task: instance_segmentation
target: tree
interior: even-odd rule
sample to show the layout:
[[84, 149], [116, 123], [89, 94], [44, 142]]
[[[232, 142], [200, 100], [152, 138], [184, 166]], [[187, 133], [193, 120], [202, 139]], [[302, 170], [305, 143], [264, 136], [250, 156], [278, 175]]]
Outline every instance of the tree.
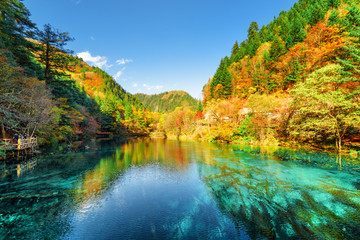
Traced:
[[329, 19], [328, 26], [338, 24], [339, 22], [339, 14], [334, 8], [331, 12], [331, 13], [329, 17]]
[[0, 3], [0, 48], [6, 49], [10, 51], [15, 57], [18, 64], [21, 65], [25, 73], [31, 76], [36, 76], [38, 69], [35, 63], [32, 61], [31, 56], [29, 49], [33, 49], [33, 44], [25, 38], [31, 38], [35, 25], [29, 18], [30, 14], [29, 10], [25, 7], [21, 0], [2, 0]]
[[257, 34], [258, 34], [259, 28], [258, 23], [254, 21], [252, 22], [251, 23], [248, 30], [248, 40], [254, 39]]
[[311, 19], [310, 24], [315, 25], [324, 18], [326, 12], [324, 10], [321, 5], [317, 2], [313, 5], [310, 5], [313, 7], [309, 8], [311, 12]]
[[196, 108], [197, 112], [200, 111], [202, 112], [203, 110], [203, 105], [201, 100], [198, 101], [197, 110]]
[[292, 47], [296, 44], [301, 42], [305, 39], [306, 35], [306, 33], [303, 27], [302, 23], [302, 19], [297, 13], [294, 18], [290, 27], [290, 32], [287, 41], [287, 48], [291, 48]]
[[52, 79], [51, 73], [68, 68], [69, 61], [66, 53], [71, 53], [71, 51], [63, 48], [69, 43], [67, 42], [75, 40], [66, 32], [59, 32], [59, 30], [53, 29], [50, 24], [45, 24], [43, 30], [38, 30], [36, 35], [36, 39], [40, 42], [36, 44], [38, 45], [38, 51], [34, 54], [38, 56], [39, 61], [43, 64], [45, 68], [44, 75], [47, 82], [51, 82], [51, 77]]
[[324, 139], [331, 140], [335, 140], [337, 150], [341, 153], [342, 147], [342, 143], [344, 136], [349, 129], [354, 128], [359, 128], [360, 122], [360, 105], [355, 101], [359, 94], [355, 94], [344, 86], [344, 82], [342, 74], [342, 68], [339, 64], [334, 64], [323, 67], [310, 75], [305, 82], [297, 84], [292, 92], [294, 99], [294, 106], [298, 111], [291, 121], [291, 134], [296, 137], [304, 139], [324, 141]]
[[328, 7], [331, 8], [336, 8], [340, 5], [341, 1], [342, 0], [328, 0], [327, 3], [328, 3]]
[[215, 74], [211, 82], [210, 90], [211, 92], [211, 96], [214, 98], [227, 98], [231, 96], [232, 86], [232, 77], [230, 73], [227, 68], [227, 62], [228, 60], [229, 59], [225, 58], [221, 60], [220, 65]]
[[231, 56], [236, 55], [238, 50], [239, 50], [239, 45], [237, 40], [233, 46], [231, 54]]
[[276, 59], [284, 53], [285, 49], [284, 45], [280, 39], [279, 36], [275, 35], [274, 39], [271, 45], [269, 52], [270, 56], [269, 56], [271, 60], [275, 60]]

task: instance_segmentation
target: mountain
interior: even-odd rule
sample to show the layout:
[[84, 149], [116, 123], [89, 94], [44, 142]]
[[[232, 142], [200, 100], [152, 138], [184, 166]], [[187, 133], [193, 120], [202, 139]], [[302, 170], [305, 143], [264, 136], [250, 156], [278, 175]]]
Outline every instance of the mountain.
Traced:
[[[0, 9], [2, 16], [0, 20], [0, 124], [2, 139], [11, 138], [13, 134], [37, 135], [39, 144], [63, 141], [71, 142], [78, 136], [94, 136], [99, 132], [111, 132], [117, 134], [135, 134], [139, 135], [148, 134], [150, 122], [149, 112], [139, 100], [125, 90], [108, 74], [99, 68], [90, 66], [81, 59], [70, 54], [71, 51], [63, 49], [67, 42], [73, 40], [66, 32], [62, 33], [47, 23], [41, 31], [29, 18], [30, 13], [21, 0], [1, 2]], [[0, 145], [0, 155], [2, 154]]]
[[226, 98], [233, 96], [238, 96], [242, 98], [248, 98], [252, 93], [267, 94], [291, 89], [295, 84], [304, 80], [311, 73], [329, 64], [337, 63], [345, 67], [347, 71], [353, 70], [351, 74], [356, 74], [357, 57], [352, 55], [356, 53], [355, 48], [359, 37], [357, 33], [359, 26], [360, 9], [357, 1], [349, 0], [299, 0], [290, 10], [281, 12], [277, 18], [260, 28], [255, 21], [251, 23], [248, 29], [248, 37], [240, 43], [236, 41], [232, 48], [230, 56], [225, 56], [220, 62], [219, 66], [211, 80], [204, 87], [204, 98], [205, 102], [211, 99]]
[[185, 91], [171, 91], [158, 94], [150, 95], [140, 93], [134, 94], [145, 106], [153, 111], [158, 112], [170, 112], [174, 111], [178, 107], [182, 107], [190, 109], [195, 111], [197, 106], [198, 101], [191, 96]]
[[[236, 41], [232, 48], [230, 56], [226, 56], [221, 60], [218, 68], [203, 89], [205, 112], [216, 120], [207, 138], [213, 141], [236, 141], [246, 143], [276, 144], [288, 140], [320, 146], [331, 145], [341, 153], [342, 143], [353, 141], [360, 132], [360, 105], [358, 100], [360, 96], [360, 12], [359, 1], [351, 0], [299, 0], [289, 11], [283, 11], [268, 24], [260, 28], [255, 21], [251, 23], [247, 31], [247, 37], [240, 44]], [[229, 119], [226, 123], [222, 123], [221, 119]]]

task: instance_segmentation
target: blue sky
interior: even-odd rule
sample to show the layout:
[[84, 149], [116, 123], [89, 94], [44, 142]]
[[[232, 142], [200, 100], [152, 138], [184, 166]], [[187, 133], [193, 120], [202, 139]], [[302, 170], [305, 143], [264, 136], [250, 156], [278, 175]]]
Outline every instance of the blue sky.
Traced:
[[250, 1], [228, 0], [125, 0], [23, 0], [26, 6], [32, 14], [31, 19], [40, 27], [47, 23], [60, 30], [69, 32], [76, 40], [68, 44], [68, 48], [78, 54], [90, 64], [99, 66], [115, 78], [118, 83], [131, 93], [136, 93], [140, 92], [150, 94], [173, 90], [184, 90], [190, 93], [194, 98], [200, 98], [203, 86], [215, 72], [223, 56], [229, 55], [235, 40], [242, 41], [246, 39], [248, 27], [252, 21], [257, 21], [260, 26], [268, 23], [283, 10], [287, 10], [297, 1], [291, 0], [254, 0]]

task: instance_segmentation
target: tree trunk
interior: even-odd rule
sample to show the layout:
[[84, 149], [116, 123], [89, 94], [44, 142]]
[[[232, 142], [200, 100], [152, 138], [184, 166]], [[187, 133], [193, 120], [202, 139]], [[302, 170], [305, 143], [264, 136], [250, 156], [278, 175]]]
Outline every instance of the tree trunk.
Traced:
[[338, 153], [341, 153], [342, 149], [342, 140], [340, 136], [338, 136], [336, 141], [336, 145]]
[[48, 83], [50, 79], [50, 46], [47, 42], [46, 44], [46, 48], [45, 63], [45, 78]]
[[6, 133], [5, 128], [2, 122], [1, 126], [2, 132], [2, 136], [4, 140], [6, 137]]

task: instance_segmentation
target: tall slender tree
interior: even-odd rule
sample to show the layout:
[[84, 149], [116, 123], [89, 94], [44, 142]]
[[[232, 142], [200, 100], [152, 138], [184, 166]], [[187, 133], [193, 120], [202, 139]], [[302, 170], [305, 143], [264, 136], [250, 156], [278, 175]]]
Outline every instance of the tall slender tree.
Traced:
[[64, 53], [71, 53], [71, 51], [64, 48], [68, 42], [75, 40], [66, 32], [61, 32], [58, 30], [53, 28], [50, 24], [45, 24], [43, 30], [38, 30], [37, 33], [36, 38], [39, 42], [37, 44], [39, 50], [37, 51], [39, 61], [44, 65], [44, 75], [47, 82], [51, 82], [52, 74], [64, 69], [68, 68], [68, 56]]

